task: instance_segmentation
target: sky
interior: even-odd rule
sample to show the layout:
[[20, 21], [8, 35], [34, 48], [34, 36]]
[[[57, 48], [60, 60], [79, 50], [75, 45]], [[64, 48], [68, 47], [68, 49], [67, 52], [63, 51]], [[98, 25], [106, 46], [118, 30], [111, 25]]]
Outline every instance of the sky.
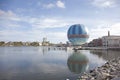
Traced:
[[40, 43], [43, 39], [43, 37], [47, 37], [47, 41], [48, 40], [53, 43], [65, 42], [68, 41], [67, 36], [67, 31], [71, 25], [76, 24], [83, 24], [86, 28], [87, 26], [89, 33], [89, 37], [90, 35], [88, 42], [92, 40], [93, 39], [99, 38], [103, 36], [106, 36], [108, 31], [110, 31], [110, 34], [113, 35], [120, 35], [120, 0], [0, 0], [0, 41], [40, 41]]

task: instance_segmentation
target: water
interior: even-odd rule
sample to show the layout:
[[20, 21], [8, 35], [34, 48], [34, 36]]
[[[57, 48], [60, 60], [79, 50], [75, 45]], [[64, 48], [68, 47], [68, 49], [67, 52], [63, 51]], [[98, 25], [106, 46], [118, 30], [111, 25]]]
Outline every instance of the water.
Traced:
[[85, 71], [87, 71], [94, 68], [102, 65], [107, 61], [117, 57], [120, 56], [120, 51], [114, 51], [96, 50], [91, 50], [93, 51], [87, 50], [81, 50], [77, 52], [75, 52], [71, 50], [65, 50], [64, 48], [48, 47], [0, 47], [0, 80], [64, 80], [68, 79], [72, 80], [76, 80], [79, 75]]

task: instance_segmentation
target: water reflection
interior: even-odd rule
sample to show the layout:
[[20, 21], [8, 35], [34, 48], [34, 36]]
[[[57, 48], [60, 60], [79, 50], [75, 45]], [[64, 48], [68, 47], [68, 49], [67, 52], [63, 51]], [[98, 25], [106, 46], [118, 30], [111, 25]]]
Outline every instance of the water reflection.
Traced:
[[68, 55], [65, 50], [62, 50], [65, 48], [51, 47], [0, 47], [0, 80], [64, 80], [68, 77], [70, 76], [74, 77], [76, 75], [71, 75], [66, 65]]
[[43, 55], [49, 51], [66, 51], [66, 47], [54, 47], [48, 46], [50, 47], [46, 46], [41, 47], [42, 49], [42, 51]]
[[96, 50], [92, 51], [88, 50], [81, 50], [77, 52], [73, 52], [73, 50], [69, 49], [65, 50], [67, 49], [64, 47], [0, 47], [0, 80], [65, 80], [68, 78], [71, 80], [77, 80], [74, 78], [77, 78], [82, 72], [86, 71], [88, 64], [89, 66], [88, 71], [89, 69], [93, 69], [96, 67], [100, 66], [106, 62], [106, 60], [111, 59], [112, 57], [116, 58], [116, 57], [120, 56], [120, 52], [116, 51], [102, 51]]
[[67, 64], [70, 71], [77, 74], [81, 73], [87, 70], [88, 68], [88, 58], [81, 52], [76, 51], [78, 52], [73, 52], [71, 56], [68, 57]]
[[99, 58], [103, 58], [105, 60], [110, 60], [114, 58], [118, 58], [116, 57], [120, 56], [120, 51], [117, 51], [113, 50], [115, 51], [111, 50], [91, 50], [90, 53], [91, 53], [98, 56]]

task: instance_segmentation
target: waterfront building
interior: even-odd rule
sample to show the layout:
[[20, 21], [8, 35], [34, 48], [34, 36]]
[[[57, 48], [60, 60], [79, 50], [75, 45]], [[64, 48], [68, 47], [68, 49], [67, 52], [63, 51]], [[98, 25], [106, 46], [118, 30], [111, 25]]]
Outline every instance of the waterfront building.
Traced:
[[89, 43], [88, 44], [89, 47], [98, 47], [102, 46], [102, 39], [100, 38], [96, 39], [94, 39]]
[[88, 43], [83, 44], [82, 46], [85, 47], [100, 47], [104, 49], [115, 49], [120, 50], [120, 36], [112, 35], [111, 36], [109, 31], [108, 30], [108, 35], [106, 36], [101, 37], [103, 38], [94, 39]]
[[42, 42], [42, 46], [49, 46], [49, 40], [48, 42], [46, 37], [44, 37]]
[[120, 48], [120, 36], [119, 36], [110, 35], [110, 33], [108, 30], [108, 36], [103, 36], [102, 39], [102, 43], [104, 47], [111, 48]]

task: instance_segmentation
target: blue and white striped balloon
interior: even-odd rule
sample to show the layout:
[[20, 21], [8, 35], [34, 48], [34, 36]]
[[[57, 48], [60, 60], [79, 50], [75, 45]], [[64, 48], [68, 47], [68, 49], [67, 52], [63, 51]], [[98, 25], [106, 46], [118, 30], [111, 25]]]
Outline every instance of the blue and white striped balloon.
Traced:
[[88, 40], [89, 36], [87, 30], [84, 25], [80, 24], [76, 24], [71, 26], [70, 27], [68, 30], [68, 31], [67, 35], [70, 42], [74, 45], [80, 45], [84, 43]]

